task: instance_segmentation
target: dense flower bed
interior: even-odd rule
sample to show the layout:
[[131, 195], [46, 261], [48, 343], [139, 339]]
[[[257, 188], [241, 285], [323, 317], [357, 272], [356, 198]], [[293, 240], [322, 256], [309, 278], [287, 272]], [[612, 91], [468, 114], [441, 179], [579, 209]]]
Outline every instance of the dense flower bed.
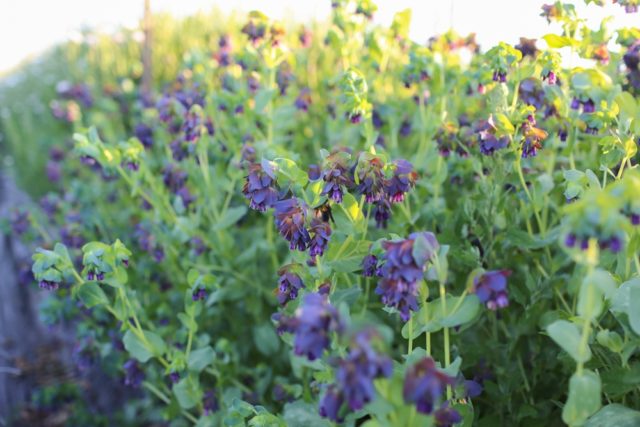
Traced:
[[[640, 337], [640, 174], [637, 169], [640, 138], [640, 29], [589, 30], [569, 4], [544, 5], [542, 16], [561, 25], [562, 33], [544, 35], [548, 50], [525, 38], [516, 47], [502, 43], [482, 53], [474, 39], [449, 32], [420, 45], [407, 39], [411, 11], [399, 12], [389, 29], [369, 25], [376, 6], [368, 0], [334, 1], [331, 25], [292, 32], [254, 11], [241, 29], [220, 35], [212, 51], [188, 54], [182, 72], [151, 99], [136, 95], [122, 101], [133, 124], [128, 128], [83, 120], [82, 113], [96, 108], [94, 88], [80, 83], [62, 87], [52, 114], [75, 125], [73, 153], [53, 151], [49, 179], [60, 180], [63, 191], [43, 198], [41, 212], [15, 212], [13, 230], [42, 246], [34, 254], [33, 273], [41, 288], [56, 293], [41, 310], [50, 323], [73, 317], [79, 325], [82, 361], [117, 367], [125, 385], [145, 391], [131, 409], [142, 422], [164, 421], [173, 425], [330, 426], [330, 422], [365, 426], [544, 425], [562, 420], [568, 425], [601, 425], [602, 419], [638, 422], [640, 401], [636, 390]], [[589, 68], [565, 66], [559, 48], [591, 61]], [[617, 2], [634, 13], [636, 1]]]

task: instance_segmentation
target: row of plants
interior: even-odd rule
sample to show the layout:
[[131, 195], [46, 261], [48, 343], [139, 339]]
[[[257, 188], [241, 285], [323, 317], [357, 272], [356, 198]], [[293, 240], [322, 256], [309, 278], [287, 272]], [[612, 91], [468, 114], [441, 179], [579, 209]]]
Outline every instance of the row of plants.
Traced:
[[[562, 30], [542, 37], [549, 48], [541, 52], [534, 40], [524, 39], [515, 47], [503, 42], [483, 53], [473, 37], [448, 32], [420, 45], [408, 39], [411, 11], [398, 12], [389, 28], [370, 25], [376, 6], [369, 0], [334, 0], [329, 25], [290, 31], [256, 11], [242, 25], [221, 32], [214, 43], [188, 53], [178, 76], [149, 99], [133, 84], [121, 120], [97, 119], [104, 107], [90, 100], [96, 89], [81, 80], [68, 86], [57, 106], [79, 105], [78, 115], [56, 115], [74, 127], [73, 151], [56, 150], [51, 160], [60, 166], [59, 191], [42, 198], [42, 210], [14, 213], [12, 230], [39, 247], [33, 257], [32, 273], [40, 287], [53, 293], [41, 310], [51, 324], [70, 318], [79, 324], [82, 360], [113, 368], [127, 386], [142, 390], [120, 422], [136, 424], [288, 426], [305, 425], [427, 426], [476, 425], [637, 425], [640, 329], [640, 174], [638, 170], [640, 29], [611, 30], [606, 19], [597, 30], [589, 29], [569, 2], [543, 6], [541, 15]], [[561, 48], [592, 62], [589, 68], [567, 66], [562, 62]], [[631, 13], [637, 3], [617, 1]]]

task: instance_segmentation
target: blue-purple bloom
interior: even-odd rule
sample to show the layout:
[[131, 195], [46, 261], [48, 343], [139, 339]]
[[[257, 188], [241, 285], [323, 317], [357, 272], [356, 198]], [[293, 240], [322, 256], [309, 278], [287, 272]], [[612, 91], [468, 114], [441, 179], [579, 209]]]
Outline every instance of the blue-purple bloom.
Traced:
[[204, 393], [202, 404], [204, 415], [207, 416], [219, 410], [219, 403], [214, 390], [210, 390]]
[[376, 228], [386, 228], [389, 220], [391, 216], [391, 207], [390, 202], [384, 198], [374, 203], [374, 218], [376, 222]]
[[393, 176], [389, 179], [384, 181], [385, 191], [390, 202], [395, 203], [403, 202], [405, 193], [414, 187], [417, 179], [417, 174], [413, 169], [413, 165], [409, 162], [403, 159], [398, 159], [392, 163], [393, 167]]
[[278, 192], [276, 188], [276, 179], [257, 162], [249, 166], [249, 171], [243, 189], [243, 193], [246, 198], [250, 200], [250, 208], [258, 211], [263, 212], [274, 205], [278, 199]]
[[362, 275], [365, 277], [372, 277], [377, 276], [381, 273], [378, 267], [378, 259], [374, 254], [370, 254], [365, 256], [362, 263]]
[[196, 289], [195, 289], [192, 294], [192, 300], [195, 301], [201, 301], [205, 299], [206, 299], [207, 295], [206, 289], [204, 287], [200, 287]]
[[140, 368], [138, 362], [134, 359], [130, 359], [124, 363], [123, 367], [125, 375], [124, 384], [133, 388], [139, 388], [145, 378], [145, 374]]
[[361, 159], [357, 173], [358, 180], [359, 182], [356, 189], [358, 193], [364, 195], [367, 203], [373, 203], [382, 199], [385, 194], [383, 169], [384, 165], [381, 159], [377, 157], [375, 157], [368, 159]]
[[[433, 233], [426, 232], [412, 234], [406, 239], [398, 241], [383, 241], [382, 246], [385, 251], [383, 258], [383, 263], [380, 269], [381, 279], [376, 289], [376, 293], [381, 296], [384, 305], [395, 308], [400, 312], [401, 320], [406, 321], [410, 318], [410, 311], [418, 310], [417, 296], [418, 292], [417, 283], [422, 277], [427, 263], [433, 256], [439, 245]], [[424, 253], [414, 254], [414, 244], [417, 238], [425, 238], [427, 245], [424, 249]]]
[[477, 123], [475, 127], [475, 131], [478, 135], [481, 154], [487, 155], [491, 155], [496, 151], [505, 148], [509, 145], [509, 138], [505, 136], [498, 138], [495, 136], [496, 128], [493, 123], [493, 119], [491, 116], [489, 120], [483, 120]]
[[275, 219], [275, 224], [279, 232], [290, 244], [290, 249], [303, 251], [307, 249], [311, 239], [305, 225], [307, 213], [306, 208], [296, 197], [279, 201], [274, 204], [275, 211], [274, 213]]
[[494, 311], [499, 308], [503, 308], [509, 305], [507, 289], [507, 278], [512, 272], [508, 270], [496, 270], [494, 271], [487, 271], [475, 277], [473, 281], [474, 288], [474, 292], [478, 297], [482, 303], [486, 305], [489, 309]]
[[16, 210], [11, 214], [10, 222], [13, 233], [19, 236], [25, 234], [29, 230], [30, 226], [30, 215], [28, 211], [24, 210]]
[[134, 129], [134, 134], [143, 145], [146, 148], [152, 148], [154, 140], [153, 137], [153, 129], [149, 126], [143, 123], [138, 123]]
[[374, 380], [381, 377], [389, 377], [392, 372], [392, 361], [388, 357], [379, 355], [371, 344], [371, 340], [374, 335], [369, 329], [356, 335], [349, 354], [336, 362], [335, 383], [329, 387], [324, 397], [320, 403], [320, 415], [339, 422], [343, 419], [344, 407], [345, 402], [350, 410], [357, 411], [373, 400], [375, 396]]
[[322, 172], [322, 178], [325, 183], [321, 194], [327, 196], [336, 203], [341, 203], [343, 196], [346, 187], [350, 187], [352, 184], [352, 179], [348, 170], [347, 159], [345, 153], [337, 152], [327, 157], [324, 168]]
[[311, 232], [311, 239], [309, 245], [309, 252], [311, 257], [319, 256], [323, 255], [329, 241], [332, 231], [331, 227], [329, 223], [317, 218], [314, 218], [311, 223], [310, 234]]
[[463, 419], [459, 412], [449, 406], [446, 402], [442, 407], [437, 410], [434, 415], [437, 427], [451, 427], [456, 424], [460, 423]]
[[310, 90], [307, 88], [302, 88], [300, 92], [296, 99], [294, 104], [297, 109], [301, 111], [307, 112], [312, 102]]
[[277, 298], [280, 305], [284, 306], [288, 302], [296, 299], [300, 290], [305, 287], [304, 283], [301, 277], [290, 268], [292, 266], [284, 266], [278, 273], [280, 276], [278, 281], [277, 294]]
[[337, 311], [329, 302], [327, 297], [318, 293], [309, 293], [305, 297], [301, 306], [293, 318], [276, 312], [271, 318], [277, 323], [276, 329], [279, 334], [287, 332], [294, 333], [294, 353], [299, 356], [303, 356], [312, 361], [321, 357], [325, 349], [329, 347], [330, 341], [330, 332], [341, 331], [342, 327]]
[[415, 404], [418, 412], [425, 414], [430, 414], [440, 405], [442, 398], [447, 386], [452, 386], [455, 382], [455, 378], [438, 369], [434, 361], [431, 357], [426, 357], [421, 360], [407, 369], [405, 376], [403, 391], [403, 395], [405, 402]]

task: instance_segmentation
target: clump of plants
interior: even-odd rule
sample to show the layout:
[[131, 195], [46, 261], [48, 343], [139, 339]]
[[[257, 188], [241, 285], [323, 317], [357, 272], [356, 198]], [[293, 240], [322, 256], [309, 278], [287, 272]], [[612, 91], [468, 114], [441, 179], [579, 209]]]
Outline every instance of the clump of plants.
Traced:
[[[55, 293], [41, 310], [52, 323], [73, 317], [88, 341], [126, 386], [141, 389], [135, 419], [182, 425], [364, 425], [369, 426], [541, 425], [561, 419], [569, 426], [637, 423], [640, 326], [640, 174], [637, 169], [640, 138], [638, 66], [640, 29], [609, 30], [607, 19], [597, 31], [587, 27], [569, 2], [543, 6], [542, 16], [559, 24], [562, 33], [544, 35], [544, 43], [526, 39], [516, 46], [502, 43], [483, 52], [472, 38], [449, 31], [421, 45], [408, 39], [411, 11], [399, 12], [388, 29], [369, 24], [376, 7], [370, 0], [334, 0], [331, 23], [291, 32], [257, 11], [241, 26], [186, 56], [182, 72], [148, 99], [139, 94], [126, 102], [134, 127], [125, 131], [102, 121], [63, 116], [75, 125], [74, 149], [61, 160], [60, 192], [45, 197], [42, 211], [14, 214], [13, 229], [40, 245], [33, 257], [33, 276], [41, 288]], [[563, 48], [591, 61], [590, 67], [569, 67], [562, 60]], [[91, 88], [72, 86], [67, 96], [88, 99]], [[638, 5], [619, 2], [631, 13]]]

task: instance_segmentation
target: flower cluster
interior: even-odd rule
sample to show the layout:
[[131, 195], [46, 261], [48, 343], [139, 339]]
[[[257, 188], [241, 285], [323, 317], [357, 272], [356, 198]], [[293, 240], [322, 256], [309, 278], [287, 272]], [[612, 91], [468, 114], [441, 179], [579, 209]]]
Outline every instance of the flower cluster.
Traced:
[[487, 308], [494, 311], [499, 308], [503, 308], [509, 305], [507, 289], [507, 279], [510, 275], [512, 271], [504, 270], [497, 270], [493, 271], [487, 271], [474, 277], [473, 282], [473, 291], [478, 297], [481, 303], [485, 304]]
[[289, 265], [280, 269], [278, 273], [279, 275], [277, 291], [277, 298], [280, 305], [284, 306], [289, 301], [296, 299], [300, 290], [305, 287], [301, 277], [296, 273], [293, 265]]
[[[415, 404], [419, 413], [430, 414], [434, 412], [434, 409], [440, 406], [442, 402], [442, 397], [447, 386], [451, 386], [455, 384], [455, 378], [448, 375], [437, 368], [434, 360], [429, 357], [425, 357], [407, 369], [404, 382], [403, 393], [404, 400], [408, 403]], [[441, 413], [441, 418], [445, 415]]]
[[364, 405], [372, 401], [375, 396], [374, 379], [382, 377], [389, 377], [392, 372], [392, 361], [388, 357], [379, 355], [374, 349], [371, 341], [374, 336], [374, 331], [366, 330], [357, 334], [353, 339], [350, 352], [347, 356], [336, 361], [335, 383], [329, 386], [320, 404], [320, 415], [336, 422], [342, 422], [346, 408], [355, 411], [362, 409]]
[[[428, 261], [432, 259], [439, 247], [438, 243], [434, 234], [429, 232], [412, 233], [407, 239], [395, 241], [383, 241], [382, 246], [384, 253], [380, 261], [382, 265], [377, 265], [375, 256], [369, 255], [363, 262], [363, 274], [367, 276], [377, 275], [381, 277], [375, 292], [380, 295], [384, 305], [397, 309], [403, 321], [407, 321], [410, 316], [410, 311], [417, 311], [418, 282], [421, 280]], [[420, 246], [415, 248], [417, 240]]]
[[261, 212], [264, 212], [275, 204], [278, 199], [278, 195], [276, 179], [270, 172], [265, 170], [259, 163], [254, 163], [249, 166], [249, 171], [243, 189], [243, 193], [246, 198], [250, 200], [250, 207]]
[[329, 347], [331, 333], [340, 331], [342, 327], [337, 310], [329, 302], [327, 297], [319, 293], [308, 293], [304, 298], [302, 305], [296, 312], [295, 316], [291, 317], [278, 313], [273, 315], [279, 333], [289, 332], [295, 334], [294, 345], [294, 351], [296, 355], [303, 356], [310, 360], [315, 360], [321, 357], [325, 349]]

